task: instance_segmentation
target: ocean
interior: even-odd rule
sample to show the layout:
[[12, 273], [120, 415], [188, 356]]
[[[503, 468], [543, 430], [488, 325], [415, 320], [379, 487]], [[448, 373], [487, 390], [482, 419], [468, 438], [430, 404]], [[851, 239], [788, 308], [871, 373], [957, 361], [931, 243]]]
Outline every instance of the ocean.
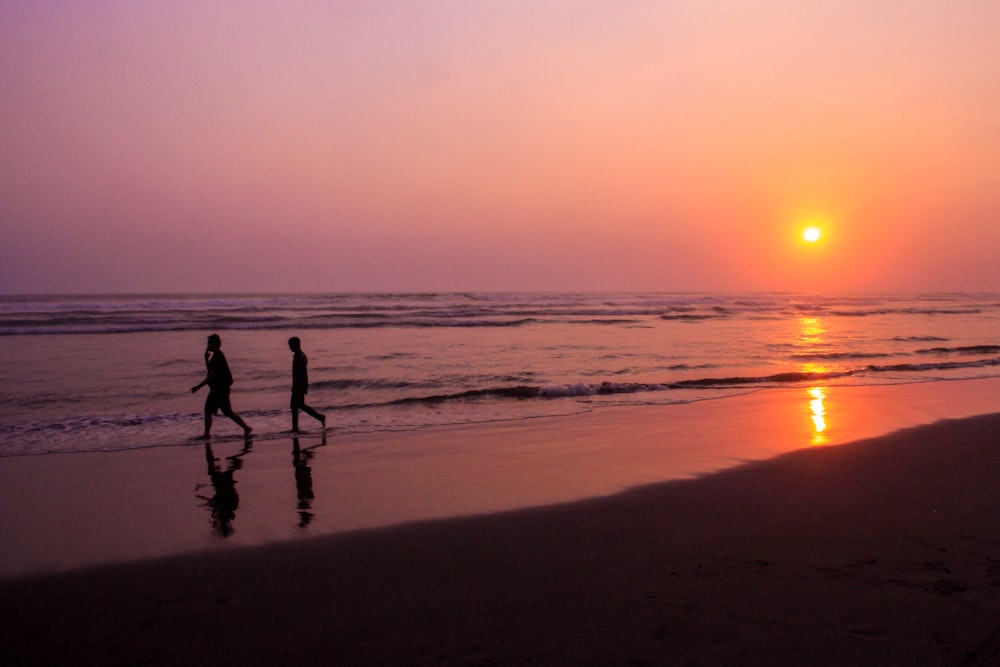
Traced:
[[[288, 438], [291, 358], [286, 339], [298, 335], [309, 359], [310, 389], [307, 402], [326, 414], [330, 434], [421, 429], [429, 426], [569, 415], [620, 405], [675, 405], [783, 388], [905, 383], [996, 378], [1000, 372], [1000, 295], [990, 293], [826, 296], [788, 293], [707, 294], [665, 293], [407, 293], [403, 294], [0, 296], [0, 457], [189, 445], [202, 431], [204, 392], [192, 396], [190, 388], [204, 378], [205, 336], [218, 332], [234, 376], [232, 403], [261, 440]], [[212, 437], [240, 439], [242, 431], [226, 418], [217, 416]], [[303, 431], [316, 431], [319, 423], [302, 414]]]

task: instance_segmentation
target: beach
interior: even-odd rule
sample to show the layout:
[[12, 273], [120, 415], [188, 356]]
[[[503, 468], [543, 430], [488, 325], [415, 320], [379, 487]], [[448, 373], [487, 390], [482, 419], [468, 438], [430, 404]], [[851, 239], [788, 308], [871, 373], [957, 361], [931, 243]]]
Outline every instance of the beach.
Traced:
[[[590, 415], [332, 438], [302, 437], [298, 457], [311, 446], [309, 497], [291, 445], [265, 440], [241, 455], [240, 442], [213, 443], [242, 462], [233, 474], [240, 498], [228, 539], [220, 536], [208, 488], [195, 489], [191, 470], [208, 480], [203, 445], [98, 454], [15, 457], [1, 461], [5, 569], [0, 637], [11, 664], [679, 664], [702, 665], [755, 664], [904, 665], [997, 664], [1000, 659], [1000, 417], [983, 408], [996, 400], [995, 380], [934, 391], [922, 386], [846, 388], [828, 397], [829, 440], [816, 447], [802, 401], [777, 391], [696, 405], [689, 420], [674, 407], [606, 409]], [[458, 457], [447, 443], [471, 438], [483, 446]], [[41, 556], [57, 546], [66, 553], [58, 559]], [[379, 457], [364, 456], [377, 442]], [[233, 462], [220, 455], [220, 470]]]
[[916, 666], [1000, 664], [1000, 168], [1000, 2], [467, 2], [145, 2], [0, 2], [0, 551], [0, 667], [267, 666]]

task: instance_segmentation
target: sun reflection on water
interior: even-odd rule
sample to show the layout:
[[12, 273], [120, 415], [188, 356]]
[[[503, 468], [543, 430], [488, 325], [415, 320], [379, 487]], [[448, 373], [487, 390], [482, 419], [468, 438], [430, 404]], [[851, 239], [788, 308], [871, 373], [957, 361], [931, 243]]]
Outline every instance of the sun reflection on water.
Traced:
[[[827, 391], [825, 387], [815, 386], [806, 390], [809, 397], [809, 415], [813, 426], [811, 444], [816, 445], [825, 444], [828, 440], [826, 433], [828, 426], [825, 402]], [[823, 322], [820, 318], [810, 317], [802, 317], [799, 321], [799, 346], [813, 354], [821, 355], [829, 350], [829, 342], [826, 337], [827, 331]], [[800, 371], [809, 374], [826, 374], [831, 370], [822, 364], [811, 362], [801, 363]]]
[[811, 347], [822, 346], [826, 344], [824, 337], [826, 329], [822, 322], [819, 318], [809, 317], [803, 317], [799, 319], [800, 329], [800, 344], [805, 347]]
[[814, 432], [812, 440], [813, 445], [825, 444], [826, 440], [825, 432], [827, 428], [827, 414], [824, 403], [826, 396], [825, 388], [819, 387], [813, 387], [808, 390], [808, 394], [811, 398], [809, 403]]

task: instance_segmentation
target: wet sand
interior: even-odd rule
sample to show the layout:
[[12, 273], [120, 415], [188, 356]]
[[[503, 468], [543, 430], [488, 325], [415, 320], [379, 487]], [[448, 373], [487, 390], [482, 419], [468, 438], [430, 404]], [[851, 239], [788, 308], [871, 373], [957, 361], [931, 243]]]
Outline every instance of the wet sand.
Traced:
[[[10, 578], [0, 583], [0, 641], [8, 664], [132, 665], [137, 664], [663, 665], [967, 665], [1000, 664], [1000, 414], [934, 423], [844, 445], [802, 449], [697, 478], [653, 484], [602, 498], [461, 518], [437, 519], [258, 546], [220, 549], [62, 573]], [[657, 410], [645, 410], [648, 420], [659, 419]]]
[[990, 413], [1000, 404], [1000, 379], [887, 386], [825, 388], [819, 401], [814, 388], [772, 390], [682, 405], [608, 408], [571, 416], [473, 424], [392, 433], [344, 434], [334, 430], [325, 440], [313, 431], [295, 439], [286, 433], [258, 433], [245, 443], [236, 426], [225, 421], [208, 447], [202, 442], [126, 451], [0, 458], [0, 578], [67, 570], [96, 565], [269, 544], [434, 519], [494, 513], [606, 496], [649, 484], [691, 478], [804, 448], [844, 443], [934, 421]]

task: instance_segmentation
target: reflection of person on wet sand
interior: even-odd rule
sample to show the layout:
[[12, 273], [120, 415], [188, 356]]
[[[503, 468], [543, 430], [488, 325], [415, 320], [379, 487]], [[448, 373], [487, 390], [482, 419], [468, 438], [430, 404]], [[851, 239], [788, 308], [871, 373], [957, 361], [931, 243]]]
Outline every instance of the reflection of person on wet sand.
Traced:
[[312, 521], [311, 504], [315, 496], [312, 487], [312, 472], [308, 462], [312, 457], [312, 452], [300, 450], [299, 438], [293, 438], [293, 448], [292, 452], [298, 503], [299, 527], [304, 528]]
[[288, 341], [289, 348], [293, 353], [291, 406], [292, 420], [292, 432], [298, 433], [298, 413], [300, 409], [322, 423], [325, 429], [326, 416], [305, 404], [305, 396], [308, 392], [308, 384], [307, 357], [301, 349], [301, 343], [299, 337], [291, 337]]
[[205, 452], [207, 464], [207, 469], [214, 493], [211, 497], [199, 495], [205, 502], [211, 513], [211, 520], [214, 532], [221, 537], [227, 537], [234, 532], [232, 525], [239, 502], [234, 473], [242, 467], [242, 457], [250, 451], [251, 444], [248, 440], [239, 454], [226, 458], [229, 462], [225, 471], [221, 469], [209, 443], [205, 443]]
[[243, 428], [245, 435], [249, 436], [252, 430], [232, 408], [230, 401], [230, 390], [233, 380], [227, 361], [221, 349], [221, 339], [217, 334], [213, 334], [208, 337], [207, 348], [204, 355], [207, 372], [206, 379], [192, 388], [190, 392], [195, 393], [202, 387], [208, 385], [209, 393], [206, 399], [204, 410], [204, 430], [203, 439], [209, 439], [212, 425], [213, 417], [219, 410]]
[[325, 434], [321, 444], [304, 449], [300, 448], [299, 438], [295, 437], [292, 438], [293, 447], [292, 452], [298, 503], [299, 527], [304, 528], [311, 522], [315, 515], [311, 511], [314, 495], [312, 481], [312, 471], [308, 463], [314, 455], [313, 449], [327, 444]]

